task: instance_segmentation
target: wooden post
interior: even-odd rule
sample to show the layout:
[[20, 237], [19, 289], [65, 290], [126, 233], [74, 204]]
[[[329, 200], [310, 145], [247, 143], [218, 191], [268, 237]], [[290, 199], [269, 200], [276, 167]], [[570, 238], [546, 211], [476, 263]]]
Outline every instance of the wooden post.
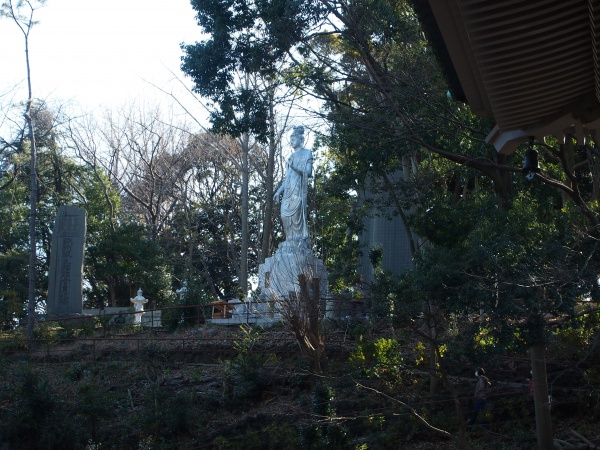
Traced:
[[550, 410], [550, 402], [548, 392], [546, 365], [546, 350], [544, 344], [537, 344], [530, 348], [530, 354], [532, 369], [532, 375], [534, 386], [534, 398], [536, 425], [537, 441], [537, 446], [538, 450], [553, 450], [553, 434]]
[[326, 371], [328, 370], [328, 362], [325, 350], [325, 338], [321, 332], [319, 324], [319, 318], [321, 294], [320, 290], [321, 282], [320, 278], [312, 278], [312, 306], [311, 329], [317, 337], [319, 346], [319, 361], [321, 370]]

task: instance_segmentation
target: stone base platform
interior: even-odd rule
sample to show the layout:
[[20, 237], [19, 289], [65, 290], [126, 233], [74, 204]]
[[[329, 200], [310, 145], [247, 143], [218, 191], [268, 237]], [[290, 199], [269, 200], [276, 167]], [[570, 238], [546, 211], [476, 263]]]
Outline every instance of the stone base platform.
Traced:
[[261, 296], [264, 300], [289, 298], [290, 294], [299, 293], [300, 289], [298, 278], [299, 274], [304, 274], [308, 279], [316, 278], [320, 279], [320, 295], [324, 296], [327, 291], [327, 273], [323, 261], [315, 257], [306, 240], [297, 241], [287, 240], [280, 244], [275, 254], [259, 266], [259, 287]]

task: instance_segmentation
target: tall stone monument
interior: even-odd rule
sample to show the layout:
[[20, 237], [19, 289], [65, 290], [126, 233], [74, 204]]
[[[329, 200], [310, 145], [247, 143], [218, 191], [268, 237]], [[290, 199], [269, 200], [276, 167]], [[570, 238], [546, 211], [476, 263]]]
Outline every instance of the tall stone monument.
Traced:
[[281, 219], [283, 224], [286, 240], [280, 244], [275, 254], [259, 266], [259, 287], [262, 295], [267, 299], [284, 299], [300, 291], [298, 277], [301, 273], [310, 279], [319, 278], [321, 295], [325, 294], [327, 287], [327, 275], [323, 262], [315, 257], [310, 247], [307, 219], [307, 206], [308, 180], [312, 175], [313, 156], [311, 150], [303, 147], [304, 139], [304, 129], [301, 125], [294, 128], [291, 138], [291, 145], [294, 151], [287, 161], [286, 176], [282, 184], [275, 194], [274, 199], [276, 203], [281, 200]]
[[82, 315], [83, 299], [82, 295], [84, 250], [86, 230], [86, 213], [83, 209], [72, 206], [60, 206], [56, 219], [52, 235], [47, 308], [49, 317], [64, 317]]

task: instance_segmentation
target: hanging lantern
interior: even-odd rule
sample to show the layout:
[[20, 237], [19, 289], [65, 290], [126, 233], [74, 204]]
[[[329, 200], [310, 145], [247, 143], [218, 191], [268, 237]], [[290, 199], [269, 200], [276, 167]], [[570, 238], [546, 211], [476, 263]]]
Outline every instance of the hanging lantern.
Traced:
[[534, 178], [535, 174], [541, 171], [539, 166], [538, 153], [536, 150], [531, 147], [525, 151], [524, 157], [524, 161], [522, 169], [522, 172], [528, 180], [532, 180]]

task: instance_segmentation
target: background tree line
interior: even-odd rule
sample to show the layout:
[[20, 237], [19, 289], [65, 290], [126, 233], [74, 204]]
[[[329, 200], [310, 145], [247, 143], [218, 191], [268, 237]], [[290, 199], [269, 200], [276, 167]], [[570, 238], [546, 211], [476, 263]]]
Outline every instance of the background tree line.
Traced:
[[[108, 110], [102, 119], [84, 115], [75, 117], [42, 101], [36, 101], [34, 106], [35, 130], [38, 151], [36, 208], [38, 213], [36, 228], [38, 254], [36, 266], [38, 307], [43, 307], [46, 295], [51, 236], [54, 218], [61, 204], [71, 204], [85, 208], [88, 219], [84, 281], [84, 296], [87, 307], [126, 306], [141, 286], [157, 307], [175, 302], [174, 293], [186, 279], [196, 295], [206, 299], [231, 298], [239, 295], [241, 237], [241, 147], [236, 140], [206, 132], [192, 132], [189, 124], [177, 122], [173, 116], [158, 106], [148, 110], [134, 106], [118, 112]], [[27, 237], [27, 220], [29, 200], [28, 141], [19, 117], [21, 105], [16, 105], [8, 113], [2, 139], [1, 239], [0, 266], [2, 323], [9, 328], [26, 315], [24, 308], [27, 290], [27, 259], [29, 252]], [[249, 153], [252, 172], [249, 194], [249, 258], [251, 270], [255, 272], [262, 253], [261, 235], [265, 222], [265, 167], [268, 163], [268, 148], [254, 144]], [[275, 236], [271, 230], [269, 246]]]
[[[353, 286], [360, 271], [356, 258], [370, 249], [360, 247], [361, 217], [388, 209], [403, 220], [413, 259], [413, 269], [398, 277], [379, 270], [369, 293], [391, 325], [410, 329], [429, 344], [432, 393], [438, 382], [447, 385], [440, 348], [447, 346], [449, 325], [458, 317], [463, 319], [462, 347], [476, 360], [485, 348], [486, 354], [529, 349], [538, 387], [545, 382], [544, 345], [558, 322], [584, 330], [594, 328], [593, 316], [580, 313], [598, 302], [600, 151], [593, 135], [584, 143], [567, 133], [564, 139], [551, 136], [524, 145], [511, 155], [498, 155], [483, 139], [493, 125], [454, 101], [410, 3], [402, 0], [306, 0], [193, 0], [198, 22], [207, 39], [183, 45], [182, 70], [194, 80], [194, 91], [208, 101], [211, 129], [197, 131], [167, 111], [135, 107], [109, 112], [102, 118], [69, 118], [67, 113], [40, 100], [13, 107], [2, 119], [7, 131], [1, 138], [0, 294], [3, 325], [9, 327], [24, 314], [28, 256], [32, 251], [26, 221], [33, 204], [36, 214], [36, 299], [43, 304], [52, 221], [59, 206], [67, 203], [85, 206], [89, 220], [86, 259], [86, 299], [90, 305], [126, 305], [139, 285], [159, 306], [175, 302], [172, 292], [185, 278], [198, 295], [226, 298], [247, 293], [248, 277], [281, 237], [272, 210], [273, 183], [281, 176], [282, 138], [291, 114], [281, 107], [308, 97], [318, 99], [320, 108], [305, 112], [328, 125], [318, 133], [316, 143], [327, 152], [315, 176], [312, 198], [316, 250], [328, 263], [333, 293]], [[540, 155], [541, 171], [529, 182], [520, 175], [524, 152], [531, 145]], [[36, 174], [29, 164], [33, 141], [38, 147]], [[33, 174], [38, 188], [32, 201], [28, 182]], [[376, 269], [382, 256], [373, 251], [371, 260]], [[588, 335], [583, 344], [592, 346], [594, 335]], [[27, 110], [27, 127], [19, 114]]]

